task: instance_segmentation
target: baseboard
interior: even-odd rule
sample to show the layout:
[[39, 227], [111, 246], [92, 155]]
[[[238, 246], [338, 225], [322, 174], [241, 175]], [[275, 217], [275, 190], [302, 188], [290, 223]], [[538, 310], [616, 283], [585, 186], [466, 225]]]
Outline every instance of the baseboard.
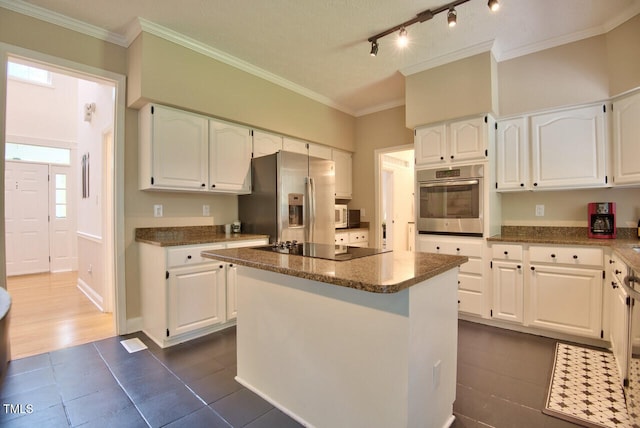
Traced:
[[97, 293], [84, 281], [80, 278], [78, 278], [77, 286], [82, 293], [102, 312], [104, 312], [103, 303], [103, 298]]
[[143, 327], [143, 321], [142, 317], [137, 317], [133, 318], [130, 318], [126, 320], [126, 334], [129, 334], [137, 332], [142, 331]]

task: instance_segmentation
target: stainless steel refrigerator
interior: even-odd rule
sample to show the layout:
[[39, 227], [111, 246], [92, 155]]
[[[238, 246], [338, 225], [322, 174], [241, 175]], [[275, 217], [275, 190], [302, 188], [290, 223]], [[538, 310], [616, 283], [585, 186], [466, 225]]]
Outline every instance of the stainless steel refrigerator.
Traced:
[[303, 243], [335, 244], [335, 223], [334, 214], [335, 192], [335, 166], [333, 161], [285, 151], [280, 151], [274, 154], [252, 159], [252, 194], [239, 196], [239, 218], [242, 224], [243, 233], [268, 234], [271, 242], [296, 241]]

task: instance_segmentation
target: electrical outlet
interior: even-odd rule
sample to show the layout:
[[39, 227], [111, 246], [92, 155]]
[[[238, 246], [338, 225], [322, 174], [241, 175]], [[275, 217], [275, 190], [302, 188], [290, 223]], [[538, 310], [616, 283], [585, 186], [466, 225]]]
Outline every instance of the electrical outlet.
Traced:
[[155, 204], [157, 205], [154, 205], [154, 217], [162, 217], [163, 215], [163, 205], [159, 204]]
[[544, 216], [545, 214], [544, 215], [545, 206], [543, 205], [536, 205], [535, 211], [535, 215], [538, 216]]
[[202, 215], [205, 216], [210, 216], [210, 205], [206, 205], [206, 204], [202, 206]]

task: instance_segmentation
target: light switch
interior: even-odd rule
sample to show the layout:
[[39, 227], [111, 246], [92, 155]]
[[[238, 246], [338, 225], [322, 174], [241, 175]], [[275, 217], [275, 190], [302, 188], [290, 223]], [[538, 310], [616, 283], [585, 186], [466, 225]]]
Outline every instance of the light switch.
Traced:
[[206, 205], [206, 204], [202, 206], [202, 215], [205, 216], [210, 216], [210, 205]]
[[535, 215], [538, 216], [544, 216], [544, 212], [545, 206], [543, 205], [536, 205]]
[[154, 217], [162, 217], [163, 215], [163, 205], [159, 204], [155, 204], [157, 205], [154, 205]]

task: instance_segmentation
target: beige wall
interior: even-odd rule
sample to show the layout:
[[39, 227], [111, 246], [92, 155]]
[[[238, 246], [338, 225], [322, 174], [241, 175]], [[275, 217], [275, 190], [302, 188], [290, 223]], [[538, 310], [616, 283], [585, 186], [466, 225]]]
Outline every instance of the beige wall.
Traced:
[[609, 98], [609, 79], [606, 59], [607, 53], [605, 36], [598, 36], [499, 63], [498, 70], [500, 113], [502, 117], [556, 107], [600, 101]]
[[375, 150], [392, 147], [413, 144], [413, 131], [404, 126], [405, 108], [403, 106], [375, 113], [356, 118], [356, 145], [357, 149], [353, 157], [353, 192], [354, 198], [348, 204], [351, 209], [365, 209], [365, 216], [360, 219], [371, 223], [370, 232], [370, 243], [376, 242], [378, 230], [373, 224], [375, 213], [375, 190], [374, 186], [375, 178]]
[[142, 33], [134, 42], [129, 52], [130, 74], [128, 103], [139, 109], [148, 100], [194, 111], [286, 135], [354, 152], [355, 119], [349, 115], [223, 63], [148, 33]]
[[491, 72], [495, 67], [495, 61], [490, 52], [486, 52], [428, 70], [408, 76], [405, 83], [406, 101], [406, 127], [411, 128], [431, 123], [468, 116], [495, 112], [497, 106], [494, 98], [495, 90], [495, 78]]
[[609, 71], [609, 92], [611, 96], [614, 96], [640, 86], [640, 54], [637, 53], [640, 48], [640, 14], [639, 14], [611, 31], [606, 36], [607, 55]]

